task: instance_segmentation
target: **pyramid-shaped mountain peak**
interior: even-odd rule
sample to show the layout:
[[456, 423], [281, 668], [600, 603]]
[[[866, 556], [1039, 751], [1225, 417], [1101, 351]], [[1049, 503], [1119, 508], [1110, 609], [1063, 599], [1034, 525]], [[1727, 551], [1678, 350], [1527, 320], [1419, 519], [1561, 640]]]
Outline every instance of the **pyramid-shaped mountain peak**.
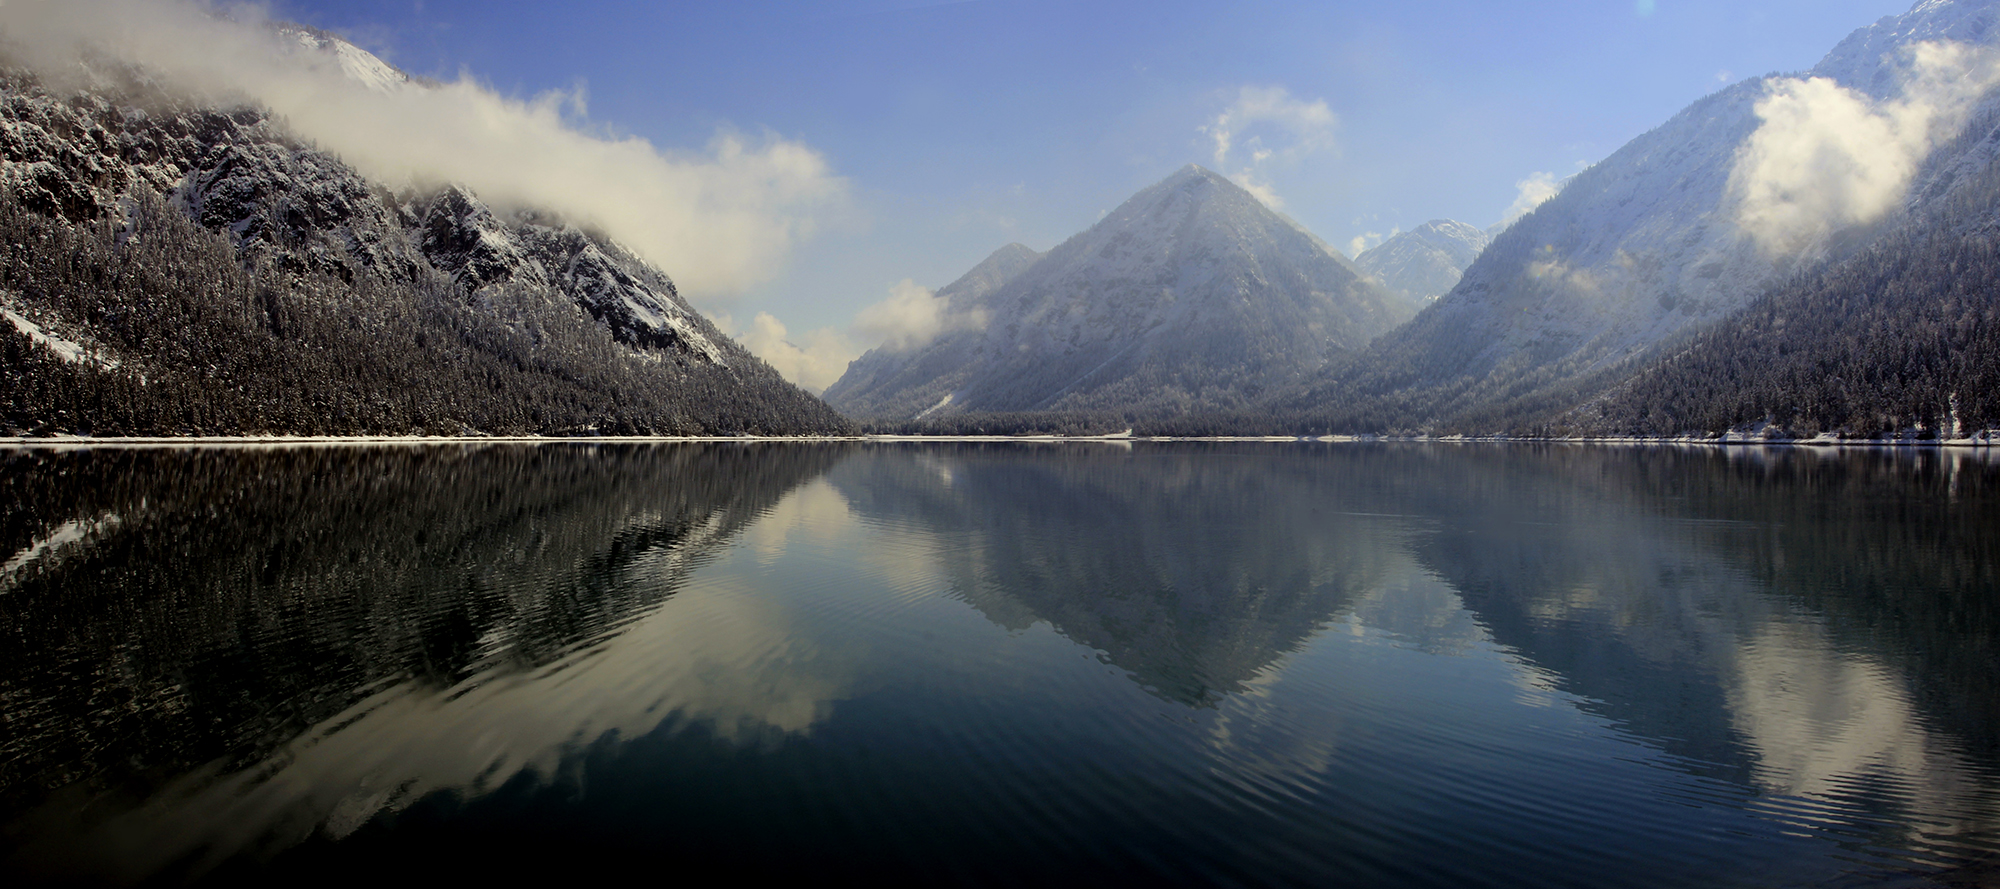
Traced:
[[[846, 378], [825, 393], [830, 403], [855, 415], [894, 418], [972, 411], [1129, 410], [1177, 413], [1193, 409], [1241, 410], [1255, 393], [1316, 370], [1411, 316], [1416, 307], [1367, 281], [1316, 238], [1220, 175], [1191, 164], [1131, 197], [1094, 225], [1054, 248], [979, 301], [963, 326], [922, 347], [894, 354], [879, 349], [853, 364]], [[972, 302], [953, 296], [953, 310], [974, 308]]]
[[1238, 196], [1246, 200], [1255, 201], [1254, 196], [1226, 177], [1199, 165], [1190, 163], [1154, 185], [1135, 194], [1127, 203], [1144, 201], [1149, 195], [1170, 191], [1184, 191], [1204, 199], [1219, 197], [1229, 198]]

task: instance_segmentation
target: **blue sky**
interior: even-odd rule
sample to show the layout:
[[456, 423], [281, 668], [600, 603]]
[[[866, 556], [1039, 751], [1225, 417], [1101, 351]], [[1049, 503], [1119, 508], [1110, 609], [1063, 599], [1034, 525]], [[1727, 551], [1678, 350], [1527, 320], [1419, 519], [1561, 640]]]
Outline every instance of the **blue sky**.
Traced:
[[[848, 185], [845, 200], [814, 218], [814, 231], [745, 291], [691, 293], [702, 308], [752, 339], [758, 313], [784, 325], [786, 337], [830, 364], [873, 343], [851, 327], [858, 311], [887, 298], [900, 281], [938, 288], [1009, 241], [1046, 251], [1136, 191], [1191, 161], [1248, 182], [1337, 247], [1444, 217], [1485, 226], [1500, 220], [1530, 180], [1566, 177], [1726, 83], [1765, 73], [1805, 70], [1851, 30], [1908, 8], [1907, 0], [1559, 0], [1555, 2], [1218, 3], [857, 0], [544, 4], [450, 0], [275, 0], [272, 13], [339, 32], [408, 71], [449, 80], [468, 74], [508, 97], [578, 90], [587, 102], [574, 125], [605, 134], [642, 137], [666, 152], [700, 153], [720, 131], [808, 146]], [[1227, 134], [1230, 150], [1218, 159], [1218, 134]]]

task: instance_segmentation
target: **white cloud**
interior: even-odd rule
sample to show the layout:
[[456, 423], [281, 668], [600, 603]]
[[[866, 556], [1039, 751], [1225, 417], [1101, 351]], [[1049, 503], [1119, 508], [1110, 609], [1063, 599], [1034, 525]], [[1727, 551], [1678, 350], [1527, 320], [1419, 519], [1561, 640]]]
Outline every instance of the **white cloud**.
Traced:
[[931, 290], [918, 285], [906, 278], [892, 287], [888, 298], [864, 308], [857, 315], [852, 327], [859, 336], [894, 351], [901, 351], [925, 344], [942, 332], [982, 320], [949, 314], [949, 298], [936, 296]]
[[1294, 98], [1285, 87], [1244, 87], [1240, 88], [1234, 101], [1208, 124], [1199, 128], [1212, 142], [1214, 167], [1275, 210], [1284, 204], [1271, 185], [1269, 173], [1272, 168], [1286, 166], [1309, 154], [1338, 149], [1333, 137], [1339, 120], [1323, 100], [1306, 101]]
[[1263, 204], [1273, 210], [1282, 210], [1285, 204], [1270, 182], [1259, 174], [1255, 169], [1247, 167], [1228, 176], [1231, 180], [1258, 199]]
[[1900, 96], [1879, 101], [1826, 78], [1784, 78], [1773, 81], [1754, 109], [1762, 123], [1737, 153], [1730, 182], [1738, 224], [1769, 252], [1786, 253], [1802, 249], [1836, 228], [1878, 219], [1901, 203], [1911, 179], [1934, 147], [1962, 129], [1977, 99], [2000, 81], [2000, 58], [1993, 50], [1931, 41], [1909, 46]]
[[1379, 245], [1387, 239], [1392, 238], [1401, 233], [1400, 227], [1392, 227], [1386, 235], [1376, 231], [1368, 231], [1351, 239], [1347, 244], [1349, 257], [1357, 257], [1362, 253]]
[[727, 313], [716, 316], [718, 326], [796, 385], [818, 394], [838, 380], [849, 363], [865, 351], [878, 346], [895, 352], [920, 347], [945, 332], [982, 329], [989, 319], [983, 308], [952, 312], [949, 297], [942, 297], [906, 278], [890, 287], [887, 297], [860, 310], [846, 333], [834, 328], [819, 328], [795, 338], [776, 317], [767, 312], [757, 313], [748, 331], [734, 333], [734, 321]]
[[844, 334], [832, 328], [821, 328], [807, 332], [794, 341], [783, 323], [768, 312], [759, 312], [752, 321], [751, 329], [734, 337], [745, 347], [794, 384], [816, 394], [837, 381], [848, 365], [860, 352]]
[[673, 276], [686, 292], [703, 297], [727, 296], [774, 274], [798, 239], [810, 235], [821, 217], [843, 204], [847, 185], [810, 146], [774, 136], [719, 132], [701, 152], [663, 151], [643, 139], [589, 133], [564, 116], [582, 113], [582, 91], [549, 93], [530, 101], [507, 98], [467, 76], [430, 88], [373, 89], [342, 73], [338, 60], [301, 53], [261, 24], [256, 9], [233, 9], [225, 20], [194, 0], [14, 0], [0, 4], [0, 31], [16, 53], [29, 54], [47, 71], [73, 65], [78, 47], [87, 44], [147, 67], [169, 83], [215, 96], [246, 96], [269, 108], [302, 136], [337, 154], [370, 178], [393, 187], [443, 181], [461, 182], [491, 203], [549, 209], [602, 229]]
[[1504, 212], [1499, 224], [1503, 229], [1557, 194], [1563, 185], [1552, 172], [1535, 172], [1516, 182], [1517, 195], [1514, 201]]
[[1544, 247], [1537, 258], [1531, 260], [1526, 271], [1534, 279], [1565, 288], [1575, 294], [1595, 297], [1603, 291], [1597, 277], [1589, 270], [1573, 266], [1555, 255], [1551, 248]]

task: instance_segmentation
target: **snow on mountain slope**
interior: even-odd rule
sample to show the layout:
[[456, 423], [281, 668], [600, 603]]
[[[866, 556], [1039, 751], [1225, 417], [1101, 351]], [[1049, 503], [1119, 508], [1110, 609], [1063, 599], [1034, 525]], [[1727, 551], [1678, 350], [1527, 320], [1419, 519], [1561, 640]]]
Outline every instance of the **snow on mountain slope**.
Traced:
[[[735, 428], [838, 428], [842, 422], [822, 404], [789, 384], [689, 307], [667, 275], [606, 235], [545, 211], [495, 208], [461, 185], [391, 187], [368, 179], [336, 156], [305, 143], [266, 109], [175, 92], [142, 68], [98, 60], [82, 83], [51, 88], [31, 69], [12, 65], [0, 46], [0, 183], [20, 210], [84, 230], [118, 231], [116, 238], [141, 237], [138, 207], [161, 204], [224, 239], [240, 266], [275, 270], [321, 286], [346, 287], [355, 299], [441, 299], [483, 314], [482, 331], [505, 330], [527, 346], [561, 349], [519, 366], [584, 386], [610, 379], [646, 392], [646, 429], [707, 428], [703, 412], [711, 406]], [[302, 32], [302, 63], [331, 60], [372, 87], [426, 89], [377, 59], [332, 38]], [[89, 333], [95, 318], [66, 317], [23, 292], [9, 308], [48, 314], [57, 329]], [[423, 337], [440, 348], [515, 349], [488, 336], [477, 342], [463, 325], [449, 337]]]
[[1408, 232], [1400, 233], [1354, 258], [1355, 266], [1390, 290], [1413, 300], [1429, 301], [1451, 290], [1491, 239], [1483, 230], [1454, 220], [1433, 220]]
[[703, 321], [681, 298], [666, 276], [609, 239], [592, 236], [574, 226], [530, 212], [503, 218], [463, 188], [449, 187], [434, 195], [415, 197], [401, 207], [421, 228], [420, 248], [430, 261], [475, 293], [492, 286], [511, 285], [553, 289], [569, 296], [620, 340], [636, 347], [685, 351], [698, 360], [727, 365], [723, 343], [730, 342]]
[[391, 93], [413, 83], [411, 76], [370, 53], [335, 35], [313, 28], [287, 23], [274, 25], [280, 35], [293, 41], [308, 51], [321, 54], [317, 60], [331, 60], [345, 77], [376, 92]]
[[1905, 47], [1924, 42], [1944, 41], [1972, 45], [1992, 45], [2000, 34], [1993, 33], [1997, 13], [1991, 3], [1980, 0], [1921, 0], [1906, 15], [1885, 17], [1848, 35], [1817, 63], [1810, 75], [1831, 78], [1844, 86], [1884, 99], [1893, 97], [1898, 89], [1896, 57]]
[[[1339, 390], [1420, 402], [1434, 418], [1525, 395], [1611, 369], [1686, 330], [1726, 318], [1780, 278], [1854, 249], [1893, 223], [1900, 208], [1927, 195], [1925, 175], [1910, 179], [1899, 165], [1936, 170], [1954, 158], [1926, 154], [1932, 145], [1950, 144], [1966, 114], [1930, 107], [1938, 83], [1984, 84], [1972, 76], [1993, 52], [1996, 0], [1931, 0], [1853, 33], [1804, 78], [1774, 75], [1737, 84], [1700, 100], [1569, 181], [1560, 193], [1498, 235], [1455, 287], [1404, 328], [1380, 340], [1343, 380], [1324, 382], [1290, 405], [1309, 408]], [[1769, 192], [1789, 201], [1831, 200], [1824, 192], [1852, 187], [1854, 181], [1871, 183], [1873, 199], [1891, 198], [1889, 210], [1872, 214], [1848, 202], [1821, 214], [1781, 208], [1820, 227], [1786, 239], [1760, 238], [1745, 196]], [[1821, 177], [1758, 191], [1746, 175], [1759, 152], [1787, 152], [1770, 168]], [[1928, 60], [1937, 39], [1968, 75], [1955, 80]], [[1851, 121], [1862, 115], [1885, 144], [1853, 146]]]
[[[520, 212], [503, 218], [464, 187], [449, 186], [431, 192], [389, 196], [329, 155], [290, 148], [282, 131], [261, 120], [261, 112], [236, 111], [232, 121], [258, 120], [249, 126], [209, 130], [216, 143], [193, 156], [142, 161], [136, 175], [163, 191], [178, 191], [205, 226], [232, 231], [243, 248], [254, 253], [318, 234], [332, 237], [330, 248], [308, 253], [306, 263], [324, 270], [341, 266], [343, 253], [366, 266], [380, 266], [404, 248], [398, 229], [411, 228], [421, 258], [451, 273], [470, 290], [501, 283], [553, 288], [567, 294], [622, 341], [636, 347], [683, 348], [698, 360], [725, 365], [725, 338], [697, 318], [667, 276], [616, 243], [547, 214]], [[278, 24], [275, 30], [304, 49], [303, 64], [336, 63], [343, 75], [374, 91], [422, 88], [421, 82], [335, 35], [300, 25]], [[23, 119], [6, 119], [0, 128], [35, 127]], [[174, 129], [176, 120], [150, 121]], [[104, 190], [103, 200], [113, 200], [115, 188]]]
[[[912, 411], [896, 407], [918, 403], [935, 404], [957, 386], [959, 368], [950, 349], [930, 349], [928, 343], [901, 350], [885, 347], [874, 349], [851, 362], [845, 373], [821, 395], [826, 402], [858, 416], [909, 415]], [[952, 283], [936, 291], [934, 297], [946, 300], [947, 331], [982, 327], [991, 314], [986, 305], [986, 298], [1041, 260], [1044, 255], [1015, 242], [1001, 248]]]
[[[872, 352], [849, 369], [869, 371], [873, 384], [844, 380], [828, 390], [829, 402], [853, 414], [905, 418], [924, 411], [1126, 410], [1164, 412], [1243, 407], [1254, 394], [1295, 381], [1409, 317], [1414, 305], [1367, 282], [1339, 254], [1223, 177], [1192, 164], [1134, 196], [1086, 231], [1064, 242], [980, 303], [988, 318], [984, 328], [948, 334], [898, 360]], [[886, 372], [882, 365], [893, 360], [909, 370]]]

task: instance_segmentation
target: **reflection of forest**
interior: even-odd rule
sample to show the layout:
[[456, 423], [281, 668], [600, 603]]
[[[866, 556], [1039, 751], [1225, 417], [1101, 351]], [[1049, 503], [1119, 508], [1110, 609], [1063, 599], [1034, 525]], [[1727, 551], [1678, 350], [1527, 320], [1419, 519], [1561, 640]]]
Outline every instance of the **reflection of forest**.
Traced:
[[0, 806], [17, 813], [59, 787], [138, 801], [191, 768], [246, 775], [145, 826], [168, 834], [185, 823], [234, 824], [255, 804], [310, 813], [303, 829], [390, 809], [384, 800], [534, 772], [595, 738], [633, 738], [671, 712], [713, 726], [704, 737], [732, 740], [732, 726], [804, 734], [850, 694], [853, 658], [756, 590], [756, 574], [682, 582], [719, 545], [767, 514], [778, 547], [788, 521], [890, 525], [884, 550], [859, 555], [929, 572], [997, 625], [1017, 629], [1042, 621], [1116, 665], [1165, 700], [1218, 709], [1242, 755], [1309, 771], [1333, 762], [1330, 722], [1300, 711], [1284, 679], [1335, 666], [1311, 659], [1282, 663], [1333, 621], [1350, 622], [1439, 657], [1504, 648], [1581, 707], [1669, 754], [1652, 761], [1719, 781], [1691, 785], [1839, 836], [1964, 856], [2000, 823], [2000, 461], [1973, 453], [1386, 444], [1141, 444], [729, 445], [325, 449], [0, 451], [0, 697]]
[[1555, 674], [1584, 704], [1678, 755], [1681, 766], [1769, 793], [1848, 800], [1942, 839], [1991, 834], [2000, 821], [1993, 783], [2000, 695], [2000, 466], [1986, 455], [1964, 452], [1469, 447], [1447, 451], [1407, 502], [1441, 521], [1415, 551], [1424, 566], [1452, 585], [1496, 640]]
[[[411, 681], [443, 689], [475, 673], [504, 675], [551, 662], [670, 597], [692, 562], [740, 530], [790, 490], [846, 456], [840, 446], [680, 444], [659, 446], [303, 447], [238, 450], [12, 450], [0, 455], [0, 544], [15, 555], [0, 568], [10, 642], [0, 648], [0, 705], [8, 728], [0, 743], [0, 807], [16, 811], [58, 786], [144, 794], [149, 783], [207, 762], [245, 766], [388, 684]], [[649, 582], [625, 581], [637, 565]]]
[[1042, 619], [1078, 643], [1095, 648], [1149, 689], [1172, 700], [1204, 706], [1238, 690], [1404, 562], [1381, 519], [1347, 514], [1374, 500], [1385, 452], [1371, 452], [1366, 459], [1329, 459], [1319, 450], [1263, 446], [1195, 445], [1127, 450], [1108, 446], [948, 446], [877, 448], [831, 472], [828, 477], [856, 512], [949, 541], [938, 548], [954, 591], [998, 624], [1017, 629]]

